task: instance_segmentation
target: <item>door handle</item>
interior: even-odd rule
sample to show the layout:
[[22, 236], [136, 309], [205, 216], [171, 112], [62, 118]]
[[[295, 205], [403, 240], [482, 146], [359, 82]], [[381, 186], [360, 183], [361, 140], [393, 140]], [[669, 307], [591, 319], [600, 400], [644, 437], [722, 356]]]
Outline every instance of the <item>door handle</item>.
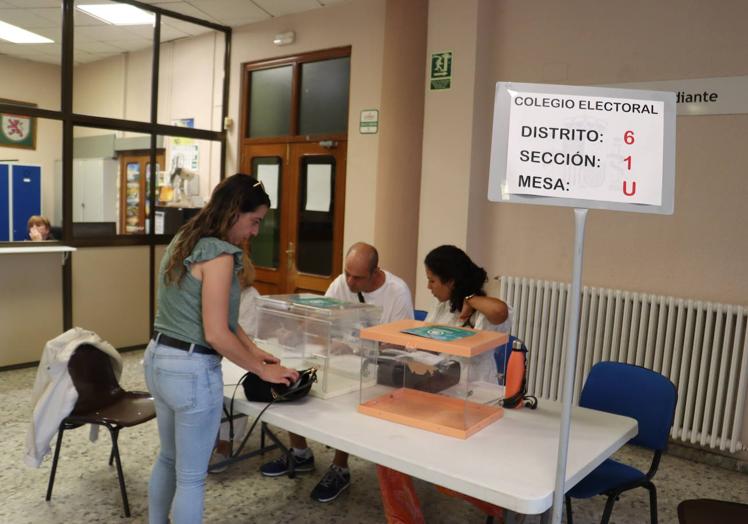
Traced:
[[292, 270], [294, 262], [294, 256], [295, 252], [294, 243], [289, 241], [288, 244], [287, 250], [284, 251], [287, 255], [287, 270], [290, 271]]

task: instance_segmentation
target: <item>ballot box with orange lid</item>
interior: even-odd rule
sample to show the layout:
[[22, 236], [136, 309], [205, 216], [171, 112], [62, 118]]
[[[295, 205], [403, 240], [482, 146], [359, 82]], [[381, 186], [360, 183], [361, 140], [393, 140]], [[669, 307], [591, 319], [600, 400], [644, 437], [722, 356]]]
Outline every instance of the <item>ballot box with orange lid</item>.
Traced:
[[509, 334], [409, 320], [400, 321], [365, 328], [360, 331], [360, 339], [377, 341], [377, 347], [364, 353], [358, 411], [365, 414], [446, 435], [464, 439], [502, 417], [503, 388], [499, 386], [499, 370], [506, 367], [496, 363], [495, 349], [507, 342]]

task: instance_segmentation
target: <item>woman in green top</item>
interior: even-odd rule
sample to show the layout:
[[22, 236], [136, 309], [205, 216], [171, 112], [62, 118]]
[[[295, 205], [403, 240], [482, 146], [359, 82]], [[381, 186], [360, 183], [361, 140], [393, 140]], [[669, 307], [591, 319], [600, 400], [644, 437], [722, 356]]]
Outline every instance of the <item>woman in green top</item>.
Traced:
[[238, 325], [240, 288], [237, 276], [242, 266], [241, 243], [258, 234], [260, 224], [270, 205], [269, 197], [256, 179], [247, 175], [237, 174], [223, 180], [215, 189], [208, 204], [192, 219], [181, 228], [168, 247], [160, 266], [158, 309], [154, 323], [155, 333], [146, 351], [144, 361], [146, 382], [155, 402], [161, 447], [149, 484], [149, 523], [166, 524], [172, 509], [172, 523], [201, 523], [204, 506], [204, 488], [210, 454], [218, 431], [223, 403], [222, 355], [269, 382], [290, 384], [298, 378], [297, 371], [281, 366], [278, 359], [258, 348]]

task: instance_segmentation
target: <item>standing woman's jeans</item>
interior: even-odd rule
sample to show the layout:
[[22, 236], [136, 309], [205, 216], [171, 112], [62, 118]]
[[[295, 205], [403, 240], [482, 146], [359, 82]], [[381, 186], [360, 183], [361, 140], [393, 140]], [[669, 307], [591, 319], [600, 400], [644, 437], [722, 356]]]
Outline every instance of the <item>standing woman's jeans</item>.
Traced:
[[166, 524], [173, 504], [172, 523], [177, 524], [201, 523], [203, 516], [205, 484], [209, 459], [219, 428], [223, 402], [223, 383], [220, 356], [192, 353], [150, 341], [145, 354], [144, 361], [146, 384], [154, 398], [160, 439], [160, 451], [152, 472], [148, 490], [149, 524]]

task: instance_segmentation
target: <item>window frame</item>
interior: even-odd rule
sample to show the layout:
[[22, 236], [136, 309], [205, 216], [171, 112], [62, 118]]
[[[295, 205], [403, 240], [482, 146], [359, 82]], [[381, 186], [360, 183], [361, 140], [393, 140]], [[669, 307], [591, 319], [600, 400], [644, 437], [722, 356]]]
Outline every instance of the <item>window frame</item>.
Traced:
[[[326, 133], [303, 135], [299, 134], [301, 68], [302, 64], [338, 58], [351, 58], [351, 46], [345, 46], [306, 53], [301, 53], [273, 59], [243, 63], [240, 93], [240, 131], [238, 139], [238, 150], [241, 151], [243, 145], [264, 144], [271, 144], [283, 142], [312, 142], [322, 140], [347, 140], [348, 132], [336, 133]], [[292, 65], [292, 80], [289, 134], [265, 137], [253, 138], [247, 137], [249, 122], [248, 116], [251, 93], [251, 73], [260, 70], [273, 68], [288, 65]], [[350, 76], [349, 78], [349, 93], [350, 91]]]
[[[139, 121], [81, 114], [73, 112], [75, 0], [60, 0], [62, 15], [62, 42], [60, 76], [60, 109], [56, 110], [13, 104], [0, 100], [0, 112], [54, 120], [62, 123], [62, 237], [49, 244], [85, 247], [149, 245], [150, 289], [149, 320], [152, 327], [155, 314], [154, 262], [156, 246], [168, 243], [174, 236], [170, 234], [155, 235], [155, 212], [149, 215], [149, 234], [113, 235], [85, 238], [74, 238], [72, 228], [73, 208], [73, 132], [75, 127], [86, 127], [139, 133], [150, 136], [150, 165], [157, 164], [158, 136], [165, 136], [201, 139], [220, 143], [220, 180], [225, 178], [227, 143], [227, 134], [224, 125], [228, 116], [230, 77], [232, 28], [224, 26], [134, 0], [109, 0], [116, 3], [128, 4], [155, 14], [153, 34], [150, 109], [149, 121]], [[158, 87], [161, 45], [161, 20], [163, 16], [206, 27], [224, 33], [224, 50], [221, 131], [160, 124], [158, 120]], [[72, 328], [73, 293], [71, 261], [68, 257], [63, 264], [62, 286], [63, 304], [63, 329]], [[149, 201], [150, 209], [155, 211], [156, 187], [156, 175], [155, 170], [151, 175]], [[25, 242], [2, 242], [7, 247], [28, 246]]]
[[[230, 73], [231, 28], [133, 0], [109, 0], [113, 2], [132, 5], [155, 14], [155, 21], [153, 29], [150, 111], [149, 122], [97, 116], [73, 112], [74, 31], [75, 0], [60, 0], [62, 11], [62, 42], [60, 79], [61, 91], [60, 110], [55, 110], [21, 105], [0, 101], [0, 112], [54, 120], [62, 123], [62, 238], [56, 239], [54, 243], [80, 247], [138, 245], [156, 245], [168, 243], [174, 235], [138, 234], [75, 238], [72, 231], [73, 201], [73, 130], [76, 126], [139, 133], [150, 136], [150, 163], [156, 164], [158, 136], [184, 137], [219, 142], [221, 146], [220, 179], [225, 178], [227, 140], [224, 127], [219, 131], [162, 124], [158, 122], [158, 87], [161, 46], [161, 20], [163, 16], [206, 27], [224, 33], [224, 55], [221, 123], [225, 122], [228, 112]], [[154, 210], [156, 181], [155, 173], [149, 174], [151, 191], [148, 196], [150, 208]], [[155, 231], [155, 213], [148, 218], [151, 232]], [[9, 247], [26, 245], [22, 242], [2, 242]]]

